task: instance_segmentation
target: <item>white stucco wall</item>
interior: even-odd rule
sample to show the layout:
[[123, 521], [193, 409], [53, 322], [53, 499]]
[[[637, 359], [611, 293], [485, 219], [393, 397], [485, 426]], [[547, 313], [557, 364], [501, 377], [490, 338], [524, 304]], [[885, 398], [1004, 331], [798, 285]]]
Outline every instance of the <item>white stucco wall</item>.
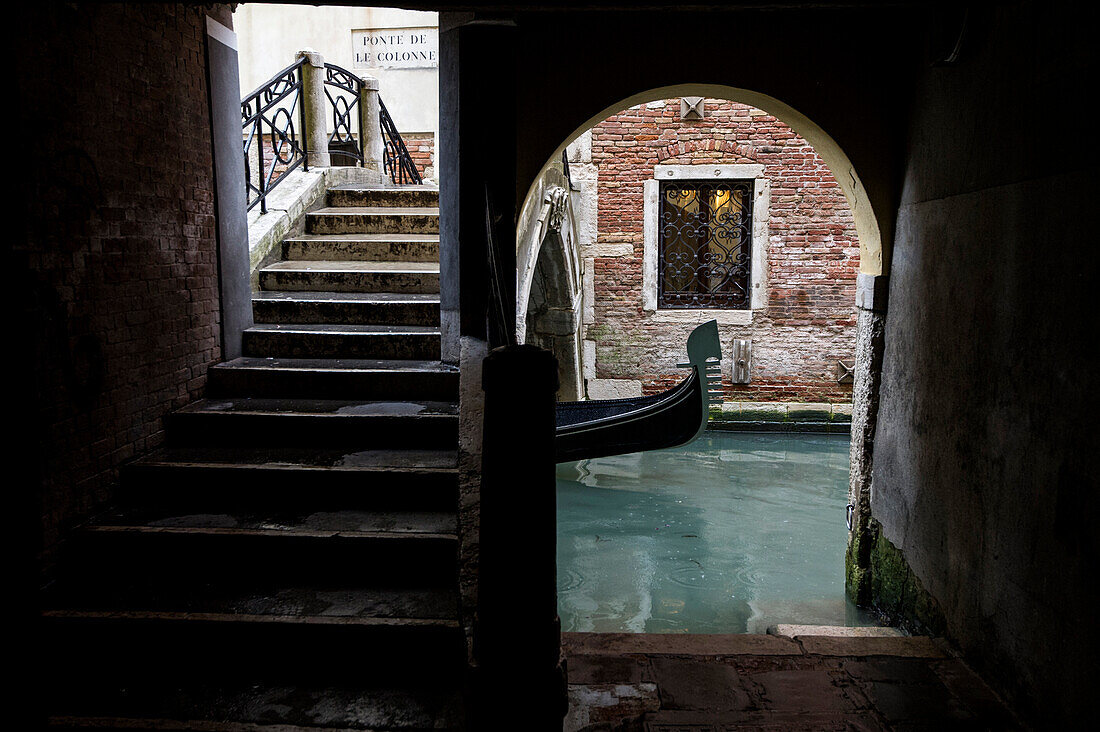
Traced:
[[374, 76], [380, 83], [380, 94], [401, 133], [432, 133], [438, 141], [438, 68], [395, 69], [355, 69], [353, 61], [352, 31], [366, 29], [424, 27], [438, 27], [438, 13], [385, 8], [326, 7], [273, 4], [241, 4], [235, 11], [233, 21], [239, 40], [239, 59], [242, 98], [294, 60], [296, 52], [308, 47], [320, 52], [326, 61], [343, 67], [357, 74]]

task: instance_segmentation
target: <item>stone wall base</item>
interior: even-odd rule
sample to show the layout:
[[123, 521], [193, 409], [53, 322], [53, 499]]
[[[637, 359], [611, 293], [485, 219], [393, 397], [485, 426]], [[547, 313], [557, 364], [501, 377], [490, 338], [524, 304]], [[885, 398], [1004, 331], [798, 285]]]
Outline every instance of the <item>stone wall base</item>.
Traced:
[[883, 536], [880, 524], [872, 518], [863, 532], [854, 532], [846, 554], [846, 589], [853, 602], [878, 612], [888, 625], [901, 627], [915, 635], [945, 636], [946, 632], [946, 620], [939, 603], [929, 594], [911, 568], [903, 553]]
[[712, 408], [707, 428], [711, 430], [722, 431], [799, 432], [811, 432], [845, 434], [850, 433], [852, 409], [850, 404], [779, 402], [725, 402], [716, 408]]

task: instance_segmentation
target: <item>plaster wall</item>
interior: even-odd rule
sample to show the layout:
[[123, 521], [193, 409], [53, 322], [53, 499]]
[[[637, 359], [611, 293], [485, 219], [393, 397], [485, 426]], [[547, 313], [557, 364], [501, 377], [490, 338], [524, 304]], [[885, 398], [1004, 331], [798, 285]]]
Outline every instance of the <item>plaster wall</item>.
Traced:
[[234, 14], [234, 24], [239, 36], [239, 52], [241, 96], [248, 94], [294, 60], [297, 52], [308, 47], [320, 52], [326, 61], [343, 67], [361, 76], [369, 75], [379, 79], [381, 97], [401, 133], [430, 133], [433, 139], [438, 139], [438, 68], [388, 69], [356, 69], [353, 60], [352, 30], [438, 26], [438, 13], [390, 8], [377, 8], [246, 3], [238, 6]]
[[1092, 209], [1090, 159], [1036, 144], [1035, 116], [1021, 113], [1023, 103], [1058, 120], [1058, 140], [1091, 139], [1092, 133], [1075, 109], [1081, 79], [1093, 78], [1083, 6], [1019, 3], [973, 10], [957, 64], [926, 67], [916, 86], [891, 278], [870, 507], [884, 538], [903, 553], [913, 573], [942, 610], [948, 633], [978, 667], [1029, 718], [1051, 728], [1076, 727], [1092, 700], [1096, 656], [1087, 632], [1096, 608], [1091, 604], [1100, 550], [1094, 525], [1099, 500], [1094, 458], [1100, 451], [1095, 419], [1100, 382], [1092, 341], [1096, 330], [1091, 299], [1097, 280], [1094, 224], [1082, 213]]

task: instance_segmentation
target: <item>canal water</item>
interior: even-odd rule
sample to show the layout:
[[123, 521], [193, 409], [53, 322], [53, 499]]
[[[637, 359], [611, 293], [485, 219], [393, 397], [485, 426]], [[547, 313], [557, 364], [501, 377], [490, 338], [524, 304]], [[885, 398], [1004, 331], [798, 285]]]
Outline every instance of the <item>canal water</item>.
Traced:
[[563, 631], [627, 632], [760, 633], [776, 623], [844, 625], [873, 625], [844, 595], [845, 510], [848, 479], [848, 436], [840, 435], [708, 432], [686, 447], [567, 463], [558, 466], [558, 605]]

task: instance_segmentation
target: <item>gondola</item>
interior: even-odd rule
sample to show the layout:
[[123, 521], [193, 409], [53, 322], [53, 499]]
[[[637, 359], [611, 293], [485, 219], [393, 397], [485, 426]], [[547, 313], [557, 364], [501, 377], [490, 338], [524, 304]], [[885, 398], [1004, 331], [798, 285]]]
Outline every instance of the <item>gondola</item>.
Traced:
[[720, 363], [721, 353], [717, 322], [713, 319], [695, 328], [687, 339], [688, 362], [677, 366], [692, 368], [691, 373], [681, 383], [659, 394], [625, 399], [558, 402], [556, 410], [555, 456], [558, 463], [626, 453], [667, 448], [690, 443], [705, 429], [712, 400], [720, 383]]

